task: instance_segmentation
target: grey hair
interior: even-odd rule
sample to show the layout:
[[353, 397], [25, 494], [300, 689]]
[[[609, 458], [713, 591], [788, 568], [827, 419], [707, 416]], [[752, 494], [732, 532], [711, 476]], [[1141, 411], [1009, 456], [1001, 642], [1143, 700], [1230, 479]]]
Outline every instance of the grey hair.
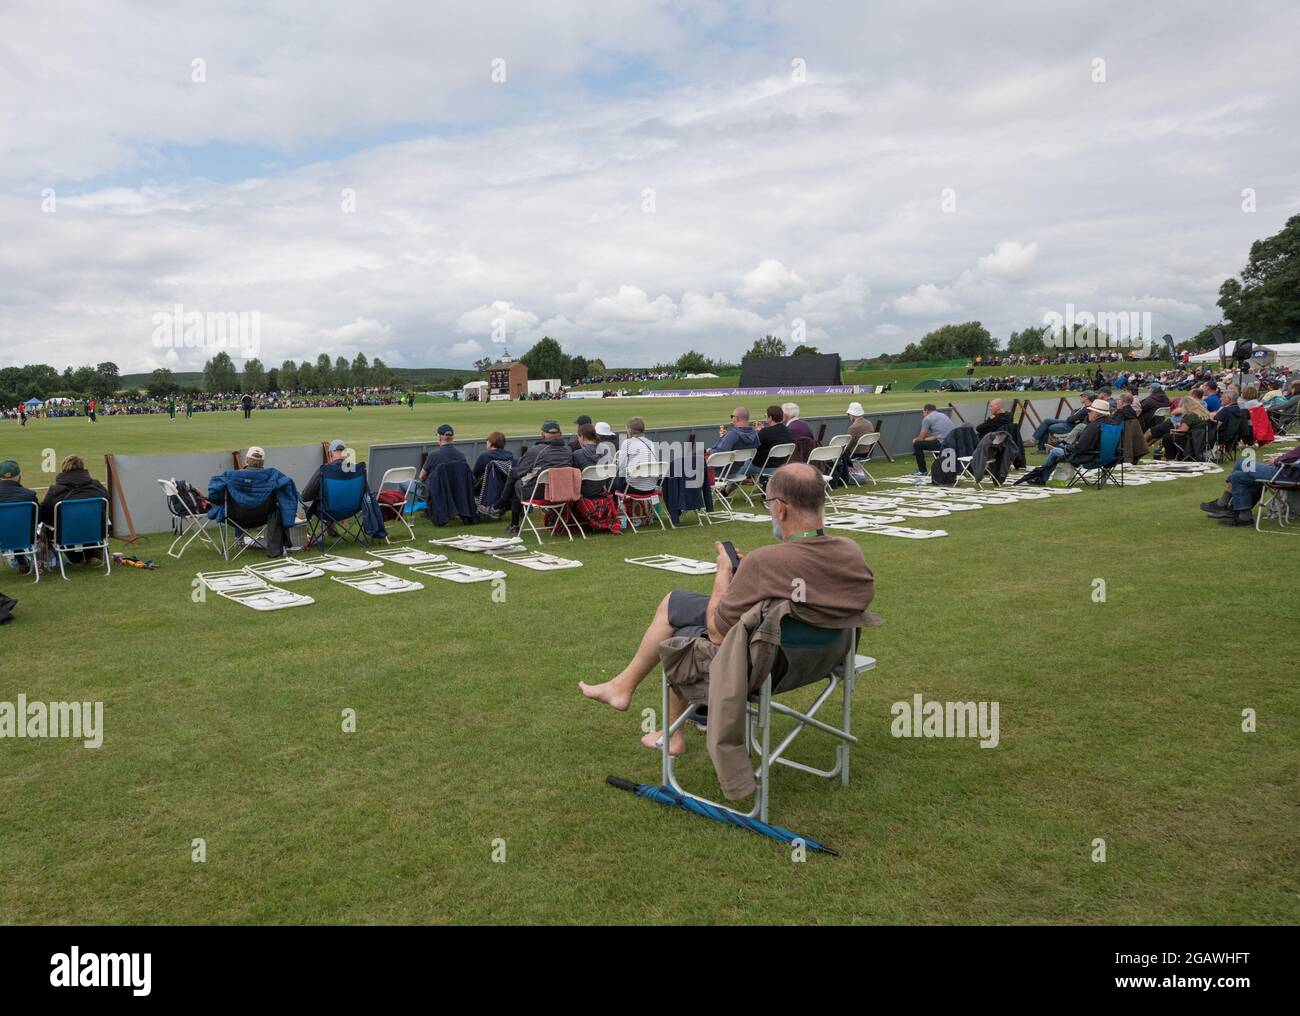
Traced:
[[799, 419], [800, 410], [798, 405], [792, 402], [782, 403], [782, 409], [787, 422]]

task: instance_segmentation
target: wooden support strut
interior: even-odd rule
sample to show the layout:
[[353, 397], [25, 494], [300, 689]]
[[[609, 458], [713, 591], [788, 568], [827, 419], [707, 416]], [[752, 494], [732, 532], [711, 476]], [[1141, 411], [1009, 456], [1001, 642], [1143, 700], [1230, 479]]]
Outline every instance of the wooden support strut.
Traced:
[[[112, 453], [105, 453], [105, 459], [107, 476], [109, 480], [110, 492], [120, 504], [130, 537], [113, 537], [129, 544], [138, 543], [139, 539], [134, 527], [127, 503], [114, 467], [114, 457]], [[112, 506], [114, 497], [110, 496], [110, 526], [113, 517]]]
[[[885, 446], [882, 437], [882, 440], [873, 445], [867, 457], [868, 461], [872, 456], [876, 448], [879, 448], [891, 464], [896, 461]], [[874, 423], [876, 433], [881, 433], [882, 420], [878, 418]]]

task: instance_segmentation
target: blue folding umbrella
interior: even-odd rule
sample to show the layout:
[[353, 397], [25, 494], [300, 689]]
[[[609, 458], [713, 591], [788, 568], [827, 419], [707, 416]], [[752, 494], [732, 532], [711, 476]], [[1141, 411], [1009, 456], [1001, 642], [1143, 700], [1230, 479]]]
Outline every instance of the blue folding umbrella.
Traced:
[[760, 821], [682, 794], [668, 787], [642, 784], [613, 776], [607, 776], [606, 783], [616, 788], [632, 792], [638, 796], [669, 806], [673, 806], [722, 823], [732, 825], [786, 843], [799, 839], [810, 849], [839, 857], [839, 852], [806, 836], [801, 836], [782, 827]]

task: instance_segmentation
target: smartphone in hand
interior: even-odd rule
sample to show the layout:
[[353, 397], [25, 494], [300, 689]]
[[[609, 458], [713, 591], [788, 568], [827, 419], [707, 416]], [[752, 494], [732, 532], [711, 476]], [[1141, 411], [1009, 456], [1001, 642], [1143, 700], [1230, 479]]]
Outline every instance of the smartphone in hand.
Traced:
[[740, 558], [734, 546], [731, 541], [722, 541], [721, 545], [728, 556], [731, 563], [733, 575], [740, 565]]

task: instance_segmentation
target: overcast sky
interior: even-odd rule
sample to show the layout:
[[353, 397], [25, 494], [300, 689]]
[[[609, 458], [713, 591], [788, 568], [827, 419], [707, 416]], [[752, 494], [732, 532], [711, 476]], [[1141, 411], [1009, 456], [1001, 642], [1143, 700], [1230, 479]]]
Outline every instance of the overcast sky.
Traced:
[[979, 319], [1000, 339], [1054, 311], [1151, 311], [1156, 332], [1185, 337], [1218, 319], [1217, 286], [1243, 266], [1251, 241], [1275, 232], [1300, 207], [1300, 4], [1278, 3], [830, 3], [448, 2], [220, 5], [2, 0], [0, 33], [0, 364], [116, 362], [124, 371], [199, 368], [211, 351], [156, 349], [153, 315], [181, 304], [186, 311], [259, 313], [263, 363], [361, 351], [395, 366], [465, 366], [506, 346], [517, 355], [543, 334], [612, 366], [666, 362], [689, 348], [734, 360], [757, 337], [805, 328], [808, 343], [852, 357], [897, 350], [941, 323]]

